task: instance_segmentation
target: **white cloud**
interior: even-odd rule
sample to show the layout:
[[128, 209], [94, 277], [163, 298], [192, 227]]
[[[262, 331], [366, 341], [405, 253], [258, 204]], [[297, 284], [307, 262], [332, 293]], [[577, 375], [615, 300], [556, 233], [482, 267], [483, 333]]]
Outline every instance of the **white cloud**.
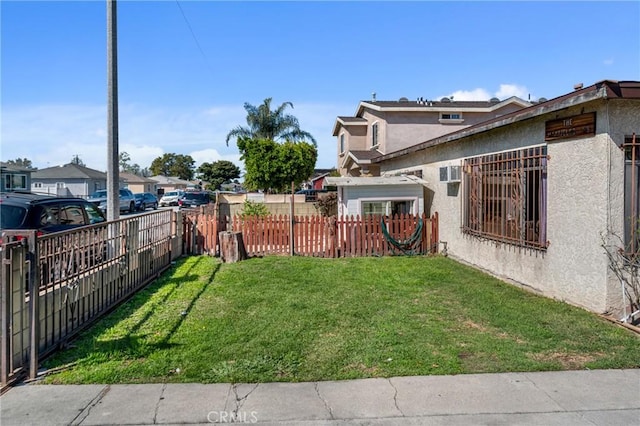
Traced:
[[447, 97], [451, 98], [455, 101], [485, 101], [491, 98], [491, 95], [485, 89], [477, 88], [471, 91], [459, 90], [447, 96]]
[[[119, 151], [129, 153], [132, 163], [148, 168], [154, 159], [166, 153], [189, 154], [195, 159], [196, 165], [221, 159], [232, 161], [242, 168], [235, 142], [231, 140], [228, 147], [225, 142], [227, 132], [239, 125], [246, 125], [246, 112], [242, 106], [231, 106], [219, 105], [201, 108], [179, 109], [161, 108], [134, 104], [119, 106]], [[35, 167], [42, 168], [68, 163], [76, 154], [89, 167], [104, 171], [107, 167], [106, 107], [98, 105], [44, 105], [13, 107], [2, 105], [2, 118], [0, 159], [29, 158]], [[319, 156], [317, 167], [323, 168], [335, 166], [336, 142], [330, 132], [337, 116], [353, 108], [352, 104], [348, 108], [322, 104], [300, 104], [287, 111], [297, 117], [302, 128], [314, 135], [318, 142]]]
[[603, 64], [606, 66], [610, 66], [614, 64], [614, 62], [613, 58], [608, 58], [603, 61]]
[[493, 92], [487, 89], [481, 88], [476, 88], [472, 90], [458, 90], [447, 95], [435, 98], [435, 100], [439, 100], [443, 97], [451, 98], [455, 101], [486, 101], [494, 97], [503, 100], [513, 96], [516, 96], [527, 101], [529, 98], [529, 92], [526, 87], [515, 84], [500, 84], [498, 91]]
[[515, 96], [519, 97], [519, 98], [527, 100], [529, 95], [528, 91], [526, 87], [513, 84], [501, 84], [499, 90], [495, 94], [495, 96], [502, 100], [510, 97]]

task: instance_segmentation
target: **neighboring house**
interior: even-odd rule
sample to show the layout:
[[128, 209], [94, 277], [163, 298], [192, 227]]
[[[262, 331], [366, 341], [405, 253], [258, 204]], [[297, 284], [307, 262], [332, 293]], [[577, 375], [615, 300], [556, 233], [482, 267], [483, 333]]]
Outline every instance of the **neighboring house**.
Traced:
[[612, 270], [603, 245], [615, 245], [618, 235], [633, 253], [640, 243], [637, 230], [640, 207], [640, 142], [635, 138], [640, 132], [640, 81], [602, 81], [588, 87], [579, 86], [570, 93], [470, 127], [374, 158], [372, 162], [384, 176], [419, 172], [427, 182], [430, 195], [425, 207], [427, 213], [439, 212], [439, 235], [449, 255], [549, 296], [601, 313], [608, 312], [623, 317], [628, 303], [624, 298], [621, 284]]
[[[103, 172], [76, 164], [70, 163], [60, 166], [56, 166], [37, 170], [32, 173], [32, 179], [31, 188], [32, 192], [63, 196], [67, 196], [87, 198], [96, 191], [107, 188], [107, 174]], [[123, 182], [121, 178], [120, 185], [122, 186]]]
[[312, 178], [309, 184], [309, 188], [307, 189], [321, 190], [323, 189], [325, 185], [324, 186], [325, 178], [327, 177], [331, 174], [329, 173], [323, 173]]
[[119, 172], [120, 179], [124, 181], [124, 186], [129, 189], [134, 193], [140, 193], [147, 192], [155, 194], [157, 193], [157, 182], [152, 179], [125, 172]]
[[194, 185], [192, 182], [175, 177], [168, 177], [159, 175], [148, 178], [156, 182], [157, 192], [158, 196], [162, 196], [165, 192], [177, 190], [185, 190], [189, 187], [193, 187]]
[[424, 141], [471, 126], [480, 122], [531, 106], [531, 103], [515, 97], [501, 101], [496, 98], [486, 101], [454, 101], [445, 97], [438, 101], [423, 100], [411, 101], [403, 97], [398, 101], [361, 101], [354, 117], [338, 116], [333, 129], [333, 136], [337, 136], [338, 148], [338, 170], [342, 176], [379, 175], [379, 165], [371, 161], [381, 155], [403, 149]]
[[35, 170], [0, 162], [0, 177], [1, 191], [8, 192], [20, 190], [25, 191], [29, 191], [31, 187], [31, 175]]
[[404, 214], [418, 215], [424, 213], [424, 194], [427, 182], [416, 176], [384, 176], [380, 177], [325, 177], [325, 186], [337, 186], [338, 200], [338, 216], [357, 215], [363, 216], [375, 214], [387, 215]]

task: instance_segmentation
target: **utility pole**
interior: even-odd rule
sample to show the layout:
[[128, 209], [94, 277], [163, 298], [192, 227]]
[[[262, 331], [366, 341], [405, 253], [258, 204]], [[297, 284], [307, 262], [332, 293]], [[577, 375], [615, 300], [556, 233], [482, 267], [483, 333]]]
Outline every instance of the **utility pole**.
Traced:
[[107, 100], [108, 104], [107, 131], [108, 138], [107, 149], [107, 220], [111, 221], [119, 219], [119, 171], [118, 126], [118, 99], [117, 76], [117, 11], [116, 0], [107, 0], [107, 71], [108, 87]]

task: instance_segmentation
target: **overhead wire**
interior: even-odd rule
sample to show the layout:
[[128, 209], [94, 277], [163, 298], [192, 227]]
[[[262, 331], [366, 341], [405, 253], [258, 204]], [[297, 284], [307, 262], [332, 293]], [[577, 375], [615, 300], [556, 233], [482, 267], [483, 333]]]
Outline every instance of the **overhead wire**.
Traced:
[[196, 45], [203, 57], [206, 65], [210, 72], [214, 75], [215, 74], [207, 56], [202, 47], [183, 9], [179, 1], [180, 0], [176, 0], [176, 3], [189, 30]]

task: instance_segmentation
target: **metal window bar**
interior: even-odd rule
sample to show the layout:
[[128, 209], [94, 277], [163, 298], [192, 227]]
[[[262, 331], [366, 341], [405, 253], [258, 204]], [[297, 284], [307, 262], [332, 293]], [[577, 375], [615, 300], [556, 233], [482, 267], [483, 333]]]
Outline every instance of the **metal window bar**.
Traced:
[[621, 147], [625, 152], [625, 236], [626, 252], [629, 254], [637, 254], [640, 247], [639, 235], [638, 234], [640, 223], [638, 202], [640, 202], [639, 192], [640, 186], [638, 181], [639, 177], [640, 159], [640, 145], [634, 132], [631, 137], [626, 137], [625, 142]]
[[466, 159], [463, 165], [465, 193], [463, 233], [528, 248], [546, 249], [546, 177], [547, 155], [545, 146], [494, 154]]

